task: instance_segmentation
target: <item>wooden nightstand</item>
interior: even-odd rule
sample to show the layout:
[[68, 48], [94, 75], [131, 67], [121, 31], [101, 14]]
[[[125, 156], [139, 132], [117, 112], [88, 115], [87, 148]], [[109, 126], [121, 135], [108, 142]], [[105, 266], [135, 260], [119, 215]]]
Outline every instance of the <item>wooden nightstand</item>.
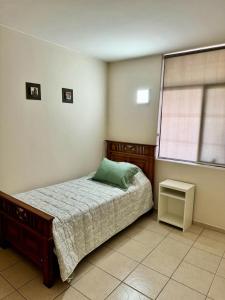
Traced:
[[169, 224], [176, 226], [183, 229], [184, 232], [192, 223], [192, 219], [194, 199], [195, 185], [178, 181], [167, 179], [159, 184], [159, 191], [158, 214], [158, 221], [162, 221]]

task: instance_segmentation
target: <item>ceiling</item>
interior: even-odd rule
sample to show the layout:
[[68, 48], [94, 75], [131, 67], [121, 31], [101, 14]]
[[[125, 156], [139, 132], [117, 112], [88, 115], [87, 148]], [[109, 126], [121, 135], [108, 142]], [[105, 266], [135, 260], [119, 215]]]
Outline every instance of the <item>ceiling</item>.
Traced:
[[112, 61], [167, 52], [217, 44], [225, 43], [225, 0], [0, 0], [0, 24], [50, 42], [55, 43], [82, 53], [108, 61]]

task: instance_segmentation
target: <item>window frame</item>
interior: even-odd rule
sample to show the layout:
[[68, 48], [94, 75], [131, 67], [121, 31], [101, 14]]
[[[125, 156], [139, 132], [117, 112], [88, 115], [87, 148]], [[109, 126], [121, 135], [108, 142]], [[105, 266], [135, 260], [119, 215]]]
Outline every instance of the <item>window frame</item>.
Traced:
[[[160, 98], [159, 105], [158, 121], [157, 140], [157, 159], [166, 161], [186, 163], [187, 164], [194, 165], [207, 166], [225, 169], [225, 164], [213, 163], [201, 161], [200, 158], [202, 146], [203, 129], [204, 115], [206, 99], [206, 93], [207, 89], [214, 87], [221, 87], [219, 86], [225, 87], [225, 82], [208, 84], [197, 84], [166, 87], [164, 88], [165, 63], [165, 58], [167, 58], [194, 54], [225, 49], [225, 45], [221, 46], [211, 47], [210, 48], [196, 49], [187, 51], [179, 52], [168, 54], [163, 55], [163, 58], [161, 72]], [[194, 87], [200, 87], [203, 89], [201, 109], [200, 122], [199, 134], [198, 149], [197, 160], [195, 161], [186, 160], [170, 158], [160, 156], [160, 149], [161, 133], [162, 121], [163, 99], [163, 93], [165, 89], [177, 89], [192, 88]]]

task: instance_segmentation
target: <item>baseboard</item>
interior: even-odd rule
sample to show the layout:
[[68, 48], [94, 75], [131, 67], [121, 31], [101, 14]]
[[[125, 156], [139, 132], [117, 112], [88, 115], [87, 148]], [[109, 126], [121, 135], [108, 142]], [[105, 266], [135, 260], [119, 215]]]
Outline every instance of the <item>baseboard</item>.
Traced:
[[209, 229], [217, 231], [223, 233], [225, 233], [225, 229], [218, 227], [207, 224], [201, 222], [195, 221], [193, 221], [193, 224], [201, 226], [207, 229]]
[[[207, 229], [209, 229], [217, 231], [225, 234], [225, 229], [211, 225], [197, 221], [194, 221], [193, 219], [193, 224], [201, 226]], [[157, 210], [158, 209], [154, 208], [154, 214], [158, 215], [157, 214]]]

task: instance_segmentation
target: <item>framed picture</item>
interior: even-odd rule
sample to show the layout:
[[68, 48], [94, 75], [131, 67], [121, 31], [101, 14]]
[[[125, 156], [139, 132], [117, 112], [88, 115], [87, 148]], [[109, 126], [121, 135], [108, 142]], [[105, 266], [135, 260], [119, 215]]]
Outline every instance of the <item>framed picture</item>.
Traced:
[[73, 103], [73, 89], [62, 88], [62, 102], [67, 103]]
[[26, 82], [26, 99], [35, 100], [41, 100], [41, 85], [36, 83], [32, 83]]

